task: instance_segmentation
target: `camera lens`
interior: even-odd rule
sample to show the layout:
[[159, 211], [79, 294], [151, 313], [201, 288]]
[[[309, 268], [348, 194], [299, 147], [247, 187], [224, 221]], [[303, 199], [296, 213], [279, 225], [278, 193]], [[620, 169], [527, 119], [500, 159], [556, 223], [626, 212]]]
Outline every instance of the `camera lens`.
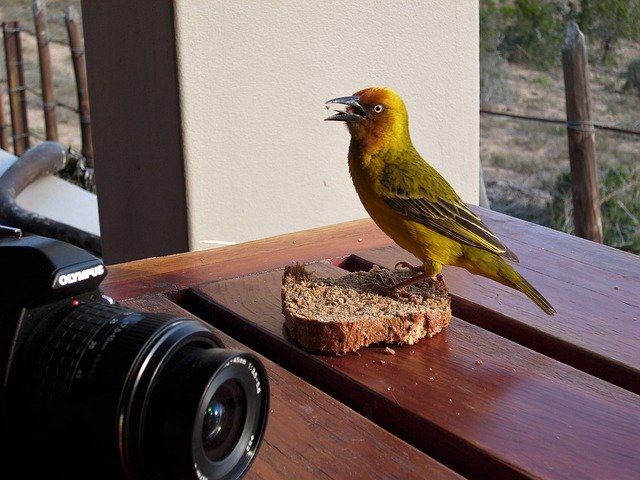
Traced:
[[218, 461], [229, 453], [240, 437], [246, 417], [246, 396], [241, 386], [236, 380], [228, 380], [215, 391], [205, 410], [202, 432], [202, 442], [206, 456], [212, 461]]
[[263, 381], [267, 375], [255, 356], [239, 351], [219, 349], [205, 349], [202, 345], [192, 344], [177, 351], [173, 360], [160, 375], [149, 400], [150, 405], [146, 416], [149, 427], [145, 429], [146, 439], [142, 442], [153, 447], [148, 449], [144, 462], [150, 468], [167, 462], [166, 470], [172, 472], [174, 478], [184, 478], [185, 472], [197, 471], [202, 478], [240, 478], [253, 460], [266, 424], [266, 415], [268, 407], [268, 387]]
[[207, 324], [190, 318], [137, 312], [119, 306], [95, 302], [82, 305], [56, 319], [49, 317], [42, 320], [37, 331], [29, 338], [11, 387], [18, 450], [33, 451], [33, 432], [39, 432], [38, 444], [46, 446], [43, 467], [61, 478], [77, 478], [90, 472], [90, 478], [171, 479], [239, 479], [251, 463], [260, 444], [267, 421], [269, 391], [266, 371], [257, 357], [249, 353], [224, 348]]

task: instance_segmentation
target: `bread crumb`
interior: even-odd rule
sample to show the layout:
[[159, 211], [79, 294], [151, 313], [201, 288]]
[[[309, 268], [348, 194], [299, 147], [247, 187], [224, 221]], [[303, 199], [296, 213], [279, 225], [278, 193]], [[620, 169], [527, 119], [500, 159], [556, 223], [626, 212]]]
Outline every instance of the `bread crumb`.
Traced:
[[483, 363], [484, 362], [480, 359], [479, 359], [475, 361], [475, 365], [482, 365]]
[[395, 355], [395, 350], [387, 346], [384, 351], [387, 354], [391, 355]]

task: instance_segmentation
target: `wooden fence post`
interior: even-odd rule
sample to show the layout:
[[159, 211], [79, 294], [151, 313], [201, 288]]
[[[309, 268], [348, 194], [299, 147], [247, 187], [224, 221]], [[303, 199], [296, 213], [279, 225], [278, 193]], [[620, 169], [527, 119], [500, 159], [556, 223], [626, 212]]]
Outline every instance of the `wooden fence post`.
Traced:
[[27, 113], [26, 92], [20, 35], [20, 29], [19, 22], [2, 22], [7, 74], [7, 79], [12, 123], [12, 127], [14, 150], [14, 155], [19, 156], [29, 148], [29, 135]]
[[41, 0], [34, 0], [32, 4], [38, 49], [40, 71], [43, 108], [46, 133], [46, 139], [53, 141], [58, 141], [58, 135], [57, 120], [53, 90], [51, 62], [51, 58], [49, 48], [49, 37], [46, 20], [46, 8], [44, 4]]
[[65, 18], [71, 49], [74, 67], [78, 97], [78, 104], [79, 110], [82, 141], [82, 153], [86, 161], [86, 165], [93, 173], [94, 165], [94, 157], [93, 150], [88, 87], [85, 55], [82, 37], [79, 30], [79, 24], [80, 18], [78, 12], [73, 6], [69, 6]]
[[591, 120], [591, 113], [589, 79], [589, 71], [585, 38], [575, 22], [570, 22], [566, 30], [562, 52], [567, 118], [567, 128], [571, 177], [575, 235], [601, 243], [603, 242], [595, 143], [595, 129]]
[[2, 87], [0, 81], [0, 149], [7, 151], [9, 147], [8, 137], [7, 130], [8, 124], [5, 123], [4, 101]]

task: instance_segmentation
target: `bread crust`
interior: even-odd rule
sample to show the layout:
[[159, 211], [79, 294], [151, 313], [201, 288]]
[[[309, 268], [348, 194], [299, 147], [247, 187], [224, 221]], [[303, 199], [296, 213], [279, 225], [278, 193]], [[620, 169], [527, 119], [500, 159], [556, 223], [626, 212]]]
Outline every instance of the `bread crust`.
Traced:
[[369, 271], [353, 272], [338, 278], [315, 278], [302, 264], [286, 266], [283, 274], [282, 295], [282, 311], [284, 315], [286, 330], [304, 349], [338, 355], [354, 352], [364, 347], [377, 344], [413, 345], [421, 339], [433, 336], [449, 325], [451, 318], [450, 296], [444, 285], [432, 280], [427, 280], [416, 283], [405, 290], [407, 296], [391, 295], [389, 287], [416, 274], [407, 269], [390, 270], [375, 266]]

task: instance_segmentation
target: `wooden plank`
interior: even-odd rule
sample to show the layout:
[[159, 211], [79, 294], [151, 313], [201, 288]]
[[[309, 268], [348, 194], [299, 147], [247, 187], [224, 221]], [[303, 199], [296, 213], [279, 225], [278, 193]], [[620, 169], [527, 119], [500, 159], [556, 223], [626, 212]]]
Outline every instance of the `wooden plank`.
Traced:
[[[345, 257], [354, 252], [394, 244], [369, 218], [287, 234], [220, 248], [138, 260], [109, 266], [110, 274], [102, 285], [115, 298], [133, 297], [149, 293], [164, 292], [183, 289], [196, 284], [283, 266], [294, 260], [304, 262], [337, 257]], [[472, 210], [483, 217], [488, 226], [522, 257], [521, 266], [544, 268], [551, 275], [559, 271], [553, 267], [553, 262], [563, 260], [586, 264], [597, 275], [592, 283], [596, 285], [600, 270], [620, 275], [623, 288], [627, 277], [635, 283], [640, 276], [639, 257], [634, 255], [476, 206], [471, 206]], [[538, 261], [537, 256], [540, 252], [551, 252], [555, 254], [546, 264]]]
[[[485, 222], [509, 247], [520, 248], [519, 255], [526, 254], [531, 248], [536, 255], [540, 251], [553, 253], [562, 259], [568, 260], [601, 270], [635, 278], [640, 278], [640, 273], [637, 267], [640, 257], [624, 251], [539, 225], [476, 206], [470, 205], [471, 210], [481, 216]], [[554, 270], [553, 264], [549, 264], [549, 270]]]
[[[457, 299], [454, 305], [457, 313], [467, 320], [637, 393], [640, 388], [638, 377], [640, 362], [637, 346], [640, 341], [640, 257], [479, 207], [472, 207], [522, 260], [517, 268], [559, 308], [559, 314], [552, 317], [545, 315], [522, 294], [457, 268], [445, 268], [445, 280]], [[109, 274], [102, 288], [116, 299], [145, 293], [177, 291], [202, 283], [284, 266], [294, 260], [305, 262], [326, 258], [345, 259], [347, 254], [355, 252], [371, 261], [392, 267], [399, 260], [416, 261], [402, 251], [370, 221], [366, 219], [210, 250], [144, 260], [109, 267]]]
[[[264, 441], [245, 479], [281, 479], [285, 478], [314, 480], [320, 478], [421, 479], [426, 477], [436, 479], [461, 479], [462, 477], [382, 429], [348, 408], [267, 359], [260, 357], [268, 372], [271, 391], [269, 416]], [[122, 302], [126, 307], [145, 312], [166, 313], [178, 316], [194, 317], [161, 295], [151, 295]], [[220, 331], [215, 332], [227, 348], [247, 350], [245, 346]]]
[[[640, 470], [640, 400], [638, 396], [456, 318], [445, 332], [416, 345], [397, 348], [394, 356], [384, 355], [381, 349], [364, 349], [357, 355], [334, 357], [306, 354], [284, 337], [280, 295], [282, 271], [275, 271], [204, 285], [194, 290], [185, 299], [190, 309], [305, 378], [445, 464], [457, 467], [464, 476], [489, 478], [635, 478]], [[318, 265], [319, 275], [329, 267]]]
[[106, 293], [116, 299], [132, 298], [152, 293], [179, 291], [198, 284], [260, 271], [283, 267], [295, 260], [306, 262], [347, 255], [356, 249], [377, 247], [394, 243], [369, 219], [365, 219], [324, 227], [203, 251], [198, 251], [140, 260], [107, 266], [109, 273], [102, 286]]
[[[474, 276], [460, 268], [446, 267], [443, 272], [444, 279], [455, 299], [453, 303], [454, 313], [468, 321], [582, 370], [640, 394], [640, 275], [636, 272], [629, 274], [621, 274], [615, 271], [592, 267], [584, 261], [574, 261], [547, 249], [532, 247], [524, 249], [514, 245], [514, 252], [520, 256], [521, 262], [517, 267], [528, 280], [541, 291], [558, 310], [558, 314], [551, 317], [543, 313], [521, 293], [482, 277]], [[358, 252], [350, 261], [354, 265], [348, 269], [366, 269], [371, 262], [391, 269], [400, 260], [420, 264], [415, 258], [396, 246]], [[630, 265], [635, 265], [640, 273], [640, 257], [626, 255]], [[538, 265], [553, 265], [549, 269], [541, 270]], [[358, 262], [356, 257], [362, 257], [363, 262]]]

